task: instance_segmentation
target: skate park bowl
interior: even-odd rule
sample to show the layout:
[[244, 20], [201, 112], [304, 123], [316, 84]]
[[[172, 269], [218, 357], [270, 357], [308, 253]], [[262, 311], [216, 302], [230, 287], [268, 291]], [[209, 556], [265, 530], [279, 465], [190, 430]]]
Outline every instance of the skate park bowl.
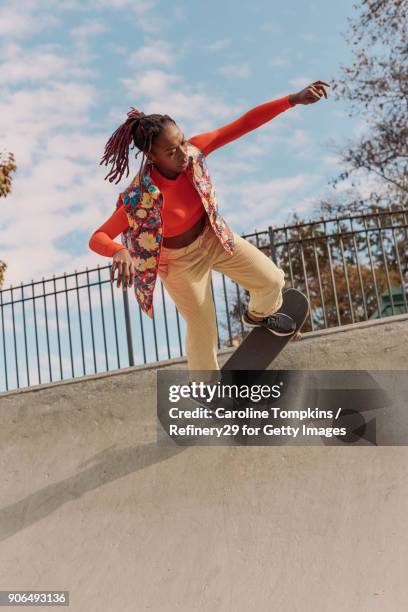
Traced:
[[[69, 608], [76, 612], [167, 612], [218, 611], [341, 612], [352, 610], [405, 612], [407, 603], [406, 566], [408, 543], [406, 532], [408, 505], [407, 449], [405, 445], [340, 447], [336, 446], [162, 446], [157, 443], [156, 382], [158, 368], [186, 369], [186, 360], [181, 358], [7, 392], [0, 394], [2, 450], [0, 527], [2, 590], [69, 591]], [[300, 370], [408, 370], [408, 315], [402, 315], [305, 334], [300, 342], [290, 342], [274, 364], [275, 369]], [[221, 367], [233, 349], [218, 354]]]

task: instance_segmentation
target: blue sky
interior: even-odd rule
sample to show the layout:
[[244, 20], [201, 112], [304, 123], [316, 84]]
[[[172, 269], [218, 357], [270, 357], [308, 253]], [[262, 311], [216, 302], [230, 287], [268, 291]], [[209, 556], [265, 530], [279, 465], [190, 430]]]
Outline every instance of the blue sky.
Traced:
[[[88, 249], [89, 235], [115, 210], [116, 197], [138, 170], [141, 157], [131, 159], [131, 175], [115, 185], [103, 180], [109, 169], [98, 165], [106, 142], [132, 105], [146, 112], [169, 113], [189, 136], [229, 123], [254, 106], [297, 91], [317, 79], [329, 82], [341, 78], [340, 66], [351, 62], [350, 50], [341, 34], [347, 27], [346, 19], [354, 14], [353, 2], [298, 1], [293, 4], [263, 0], [244, 4], [231, 1], [198, 3], [156, 0], [3, 0], [0, 11], [1, 62], [0, 131], [1, 149], [14, 151], [18, 166], [12, 194], [1, 202], [0, 258], [8, 263], [5, 286], [110, 262]], [[221, 212], [236, 232], [243, 233], [286, 222], [294, 209], [309, 219], [319, 199], [335, 195], [328, 181], [341, 170], [333, 149], [364, 130], [364, 117], [348, 117], [348, 106], [334, 98], [329, 88], [329, 100], [290, 109], [268, 123], [210, 155], [207, 161], [216, 188]]]

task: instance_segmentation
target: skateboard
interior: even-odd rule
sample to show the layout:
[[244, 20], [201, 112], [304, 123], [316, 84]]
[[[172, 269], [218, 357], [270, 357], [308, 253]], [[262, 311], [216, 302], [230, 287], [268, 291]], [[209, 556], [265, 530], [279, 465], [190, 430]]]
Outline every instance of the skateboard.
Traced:
[[305, 321], [309, 311], [309, 303], [307, 297], [299, 290], [293, 288], [289, 288], [282, 291], [283, 302], [279, 311], [292, 317], [296, 323], [296, 332], [288, 336], [277, 336], [270, 331], [263, 327], [258, 327], [254, 328], [233, 353], [221, 368], [221, 372], [226, 372], [238, 370], [266, 370], [283, 349], [293, 337], [301, 328]]

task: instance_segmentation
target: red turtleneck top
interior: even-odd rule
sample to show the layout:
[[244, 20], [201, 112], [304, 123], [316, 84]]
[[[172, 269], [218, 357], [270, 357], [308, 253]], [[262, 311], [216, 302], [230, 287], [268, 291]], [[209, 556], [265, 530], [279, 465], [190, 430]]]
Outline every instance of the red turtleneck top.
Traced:
[[[151, 171], [152, 182], [158, 186], [163, 195], [163, 201], [162, 214], [165, 237], [176, 236], [186, 231], [196, 223], [203, 213], [203, 205], [199, 195], [186, 175], [186, 170], [182, 172], [174, 179], [169, 179], [163, 176], [154, 166]], [[192, 137], [187, 141], [200, 149], [205, 156], [224, 145], [255, 129], [294, 105], [289, 102], [289, 95], [254, 107], [236, 120], [211, 132], [205, 132]], [[122, 244], [112, 241], [115, 237], [128, 229], [128, 221], [125, 209], [121, 205], [92, 235], [89, 242], [89, 248], [101, 255], [111, 257], [119, 250], [125, 248]]]

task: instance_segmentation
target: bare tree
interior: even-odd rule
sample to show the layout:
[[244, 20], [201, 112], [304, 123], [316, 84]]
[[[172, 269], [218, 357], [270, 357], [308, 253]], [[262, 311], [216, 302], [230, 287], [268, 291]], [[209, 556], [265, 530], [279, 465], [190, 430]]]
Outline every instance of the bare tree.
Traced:
[[361, 209], [370, 205], [379, 206], [393, 204], [401, 206], [406, 205], [408, 189], [407, 161], [408, 151], [408, 0], [363, 0], [353, 8], [361, 10], [356, 19], [349, 19], [350, 31], [344, 38], [352, 45], [354, 59], [352, 65], [341, 67], [344, 77], [333, 84], [333, 95], [339, 99], [348, 100], [351, 104], [349, 116], [354, 114], [363, 115], [367, 123], [367, 131], [357, 142], [349, 142], [344, 149], [338, 152], [346, 169], [332, 181], [334, 188], [338, 182], [348, 178], [357, 170], [365, 170], [367, 174], [379, 177], [383, 188], [381, 193], [372, 193], [356, 205]]

